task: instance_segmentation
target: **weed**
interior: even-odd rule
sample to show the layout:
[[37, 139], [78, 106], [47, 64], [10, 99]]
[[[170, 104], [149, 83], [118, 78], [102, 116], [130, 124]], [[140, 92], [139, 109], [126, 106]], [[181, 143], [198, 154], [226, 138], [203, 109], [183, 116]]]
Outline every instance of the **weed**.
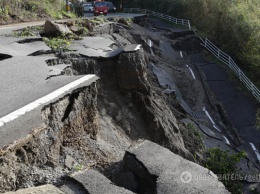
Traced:
[[49, 38], [44, 37], [43, 39], [46, 44], [47, 45], [54, 50], [61, 49], [66, 49], [64, 50], [68, 49], [71, 44], [71, 39], [69, 39], [64, 36], [59, 36], [61, 37]]
[[85, 165], [79, 164], [75, 166], [75, 170], [78, 171], [82, 170], [84, 167], [84, 166]]

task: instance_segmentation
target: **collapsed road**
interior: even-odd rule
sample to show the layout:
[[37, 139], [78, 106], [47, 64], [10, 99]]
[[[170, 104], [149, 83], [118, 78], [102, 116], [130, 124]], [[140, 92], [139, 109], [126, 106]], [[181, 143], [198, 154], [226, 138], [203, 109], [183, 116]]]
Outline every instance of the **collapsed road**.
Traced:
[[[173, 193], [177, 187], [179, 193], [203, 192], [228, 193], [222, 184], [205, 168], [195, 163], [195, 154], [199, 158], [202, 147], [217, 147], [234, 152], [233, 146], [236, 139], [235, 134], [225, 129], [229, 127], [228, 118], [221, 119], [223, 115], [211, 107], [203, 82], [203, 78], [193, 65], [188, 56], [192, 53], [201, 52], [202, 48], [198, 38], [185, 29], [171, 29], [159, 27], [157, 21], [143, 17], [136, 17], [133, 24], [127, 19], [114, 17], [106, 20], [87, 20], [68, 22], [45, 22], [44, 35], [48, 35], [47, 25], [51, 27], [50, 32], [58, 33], [63, 30], [70, 34], [82, 32], [79, 26], [85, 26], [90, 31], [87, 35], [76, 37], [67, 50], [57, 50], [53, 52], [42, 40], [40, 34], [32, 37], [15, 37], [10, 34], [0, 36], [1, 45], [0, 50], [1, 93], [6, 93], [1, 100], [0, 136], [1, 140], [0, 192], [15, 191], [22, 193], [36, 192], [55, 193]], [[239, 165], [241, 172], [259, 172], [254, 153], [248, 148], [249, 158], [241, 161]], [[184, 181], [179, 177], [187, 171], [194, 175], [200, 173], [210, 177], [206, 182], [186, 179]], [[249, 186], [257, 184], [257, 182], [245, 179]], [[200, 129], [202, 140], [195, 136]], [[189, 123], [194, 127], [191, 131]], [[192, 182], [184, 184], [187, 180]]]

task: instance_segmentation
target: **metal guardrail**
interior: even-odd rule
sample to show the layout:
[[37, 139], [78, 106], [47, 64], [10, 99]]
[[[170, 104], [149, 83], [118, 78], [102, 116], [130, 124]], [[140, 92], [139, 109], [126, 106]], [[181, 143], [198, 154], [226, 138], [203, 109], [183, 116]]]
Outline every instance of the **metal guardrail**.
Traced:
[[189, 20], [175, 18], [171, 16], [156, 12], [144, 9], [136, 8], [126, 8], [125, 7], [124, 12], [129, 13], [142, 13], [152, 15], [159, 18], [163, 19], [176, 24], [181, 25], [187, 26], [190, 30], [191, 29], [190, 22]]
[[231, 57], [219, 49], [210, 41], [206, 38], [202, 45], [206, 48], [216, 57], [221, 61], [227, 65], [228, 65], [229, 68], [233, 70], [233, 71], [238, 77], [241, 82], [243, 82], [243, 83], [256, 99], [260, 102], [260, 93], [259, 89], [255, 86], [253, 82], [250, 81], [250, 80], [242, 71], [236, 64]]
[[[242, 71], [236, 64], [231, 57], [222, 51], [218, 48], [210, 41], [206, 38], [205, 40], [199, 37], [203, 43], [202, 45], [206, 48], [216, 57], [221, 61], [227, 65], [231, 69], [232, 69], [239, 79], [259, 102], [260, 102], [260, 92], [259, 90]], [[174, 23], [186, 26], [191, 30], [190, 21], [188, 20], [174, 18], [174, 17], [166, 15], [156, 12], [144, 9], [136, 8], [126, 8], [125, 7], [124, 12], [149, 14]]]

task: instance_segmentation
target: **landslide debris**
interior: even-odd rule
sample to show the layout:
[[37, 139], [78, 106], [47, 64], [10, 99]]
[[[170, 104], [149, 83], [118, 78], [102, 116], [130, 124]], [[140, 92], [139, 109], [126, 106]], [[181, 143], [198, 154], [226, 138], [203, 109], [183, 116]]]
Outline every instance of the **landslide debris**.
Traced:
[[[68, 75], [96, 74], [101, 78], [89, 86], [80, 88], [52, 103], [42, 109], [42, 119], [45, 125], [43, 128], [35, 131], [24, 141], [2, 150], [0, 158], [0, 192], [13, 191], [18, 189], [48, 184], [63, 185], [69, 174], [89, 168], [97, 170], [110, 178], [121, 170], [124, 153], [130, 146], [138, 143], [140, 139], [153, 141], [190, 160], [194, 160], [194, 153], [200, 150], [200, 146], [189, 145], [184, 141], [196, 142], [196, 135], [183, 138], [182, 131], [187, 128], [178, 120], [188, 116], [179, 106], [177, 99], [162, 92], [167, 88], [162, 88], [153, 74], [148, 68], [148, 63], [152, 61], [158, 63], [166, 63], [171, 71], [176, 71], [175, 65], [180, 65], [178, 60], [170, 60], [161, 56], [158, 46], [154, 46], [154, 52], [160, 56], [153, 57], [145, 42], [148, 37], [158, 44], [160, 36], [156, 36], [152, 33], [135, 24], [129, 26], [129, 22], [120, 20], [120, 24], [111, 23], [95, 26], [89, 35], [109, 37], [117, 43], [113, 47], [118, 48], [129, 43], [134, 44], [142, 44], [142, 48], [136, 51], [124, 52], [112, 58], [97, 58], [68, 53], [56, 53], [57, 59], [48, 61], [48, 65], [55, 65], [65, 62], [70, 65], [64, 72]], [[183, 79], [182, 83], [187, 88], [187, 83]], [[139, 20], [142, 24], [144, 19]], [[182, 72], [181, 76], [186, 75]]]

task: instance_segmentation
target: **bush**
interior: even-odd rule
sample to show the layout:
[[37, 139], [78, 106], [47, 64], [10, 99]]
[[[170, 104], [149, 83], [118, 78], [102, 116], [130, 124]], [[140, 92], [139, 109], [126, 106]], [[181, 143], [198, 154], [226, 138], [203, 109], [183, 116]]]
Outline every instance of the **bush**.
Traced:
[[243, 158], [245, 157], [245, 152], [242, 152], [234, 154], [230, 154], [229, 151], [224, 151], [218, 148], [212, 148], [207, 151], [206, 156], [207, 154], [206, 164], [205, 164], [207, 168], [216, 174], [221, 177], [227, 177], [225, 178], [219, 179], [232, 194], [241, 194], [242, 192], [242, 188], [241, 184], [239, 180], [231, 180], [231, 175], [235, 175], [237, 170], [236, 164]]

